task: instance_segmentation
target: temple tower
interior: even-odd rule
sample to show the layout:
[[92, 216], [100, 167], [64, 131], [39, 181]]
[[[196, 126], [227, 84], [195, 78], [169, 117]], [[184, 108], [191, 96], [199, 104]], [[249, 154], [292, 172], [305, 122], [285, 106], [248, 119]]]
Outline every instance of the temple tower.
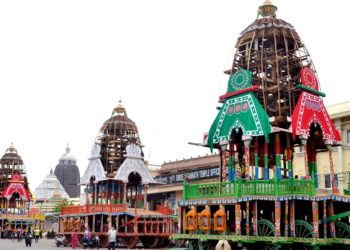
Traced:
[[54, 171], [54, 175], [56, 175], [59, 181], [64, 188], [68, 194], [70, 198], [74, 198], [79, 197], [80, 193], [80, 186], [77, 185], [80, 183], [80, 174], [78, 166], [76, 164], [77, 161], [75, 157], [70, 153], [70, 148], [67, 144], [66, 151], [59, 160], [59, 164], [56, 167]]

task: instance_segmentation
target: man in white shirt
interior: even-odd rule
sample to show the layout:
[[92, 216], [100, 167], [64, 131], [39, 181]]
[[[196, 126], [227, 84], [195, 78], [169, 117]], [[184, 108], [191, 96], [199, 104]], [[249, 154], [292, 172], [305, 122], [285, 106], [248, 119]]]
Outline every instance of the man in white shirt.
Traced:
[[109, 243], [108, 250], [115, 250], [116, 236], [117, 233], [113, 226], [112, 226], [108, 232], [108, 239]]

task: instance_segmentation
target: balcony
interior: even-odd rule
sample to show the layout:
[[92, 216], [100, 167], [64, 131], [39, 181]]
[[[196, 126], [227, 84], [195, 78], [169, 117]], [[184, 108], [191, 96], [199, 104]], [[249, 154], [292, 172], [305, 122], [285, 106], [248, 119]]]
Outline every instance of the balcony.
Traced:
[[200, 184], [184, 184], [183, 198], [184, 200], [193, 199], [201, 199], [223, 197], [231, 197], [238, 198], [244, 196], [252, 195], [259, 196], [259, 195], [266, 196], [293, 195], [293, 194], [300, 195], [315, 195], [316, 191], [314, 183], [314, 180], [288, 179], [281, 180], [237, 180], [233, 182], [224, 182]]

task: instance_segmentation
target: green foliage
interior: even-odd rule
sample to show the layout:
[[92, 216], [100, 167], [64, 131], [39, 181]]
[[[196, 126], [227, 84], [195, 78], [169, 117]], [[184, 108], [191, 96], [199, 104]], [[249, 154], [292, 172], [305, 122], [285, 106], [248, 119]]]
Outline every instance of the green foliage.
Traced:
[[65, 206], [72, 206], [73, 204], [73, 203], [67, 200], [65, 200], [62, 202], [57, 204], [54, 209], [54, 212], [60, 212], [62, 211], [62, 207]]

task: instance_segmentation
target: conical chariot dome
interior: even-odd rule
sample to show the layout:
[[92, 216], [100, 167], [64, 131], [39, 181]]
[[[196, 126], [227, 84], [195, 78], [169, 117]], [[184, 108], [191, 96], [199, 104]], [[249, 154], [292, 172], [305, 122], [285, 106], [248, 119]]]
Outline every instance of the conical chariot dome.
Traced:
[[286, 127], [287, 116], [291, 117], [301, 92], [301, 90], [295, 86], [302, 81], [300, 73], [303, 67], [308, 67], [313, 73], [317, 80], [317, 74], [309, 54], [305, 46], [293, 26], [287, 22], [276, 17], [277, 7], [267, 0], [258, 10], [258, 18], [241, 32], [235, 46], [236, 50], [231, 68], [224, 72], [228, 74], [232, 75], [241, 68], [251, 71], [252, 75], [252, 85], [258, 85], [260, 89], [256, 92], [256, 96], [265, 109], [269, 117], [276, 117], [276, 125]]
[[101, 161], [105, 170], [107, 174], [114, 173], [116, 172], [123, 162], [125, 160], [126, 148], [128, 144], [133, 143], [140, 146], [141, 142], [135, 122], [130, 119], [127, 114], [126, 110], [122, 104], [121, 99], [116, 108], [113, 109], [112, 115], [108, 120], [104, 122], [103, 126], [101, 127], [99, 135], [97, 139], [97, 143], [99, 143], [101, 147], [100, 156], [101, 154]]
[[20, 174], [23, 177], [26, 188], [29, 188], [25, 169], [24, 164], [24, 163], [21, 157], [18, 153], [16, 148], [14, 146], [12, 142], [10, 146], [10, 147], [6, 149], [5, 153], [0, 159], [0, 192], [6, 187], [11, 177], [14, 173]]

